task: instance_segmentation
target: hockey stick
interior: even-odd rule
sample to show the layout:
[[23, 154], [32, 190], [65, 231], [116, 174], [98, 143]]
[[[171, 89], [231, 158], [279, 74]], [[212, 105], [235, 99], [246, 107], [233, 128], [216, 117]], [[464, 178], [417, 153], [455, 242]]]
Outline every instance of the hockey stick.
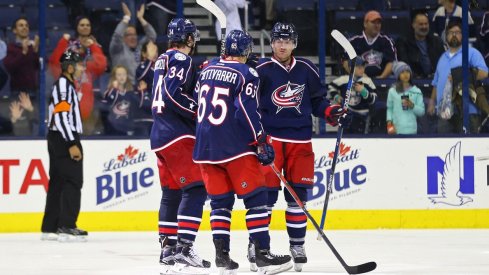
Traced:
[[375, 262], [368, 262], [360, 265], [354, 266], [350, 266], [346, 263], [322, 230], [309, 212], [292, 187], [287, 181], [281, 172], [280, 173], [274, 164], [272, 162], [271, 167], [279, 179], [281, 180], [285, 187], [292, 196], [294, 200], [299, 206], [314, 226], [322, 238], [326, 243], [336, 257], [340, 262], [348, 274], [357, 274], [366, 273], [371, 271], [375, 269], [377, 265]]
[[225, 50], [226, 27], [227, 21], [225, 14], [222, 11], [215, 3], [210, 0], [199, 0], [195, 1], [201, 6], [206, 9], [214, 15], [217, 19], [220, 25], [221, 29], [221, 56], [224, 56]]
[[[349, 80], [347, 84], [347, 89], [344, 102], [343, 108], [348, 109], [354, 74], [355, 69], [355, 65], [357, 56], [355, 51], [351, 44], [348, 40], [342, 33], [335, 29], [331, 33], [332, 37], [344, 48], [348, 55], [350, 60], [350, 67]], [[338, 129], [335, 148], [333, 157], [333, 161], [331, 167], [331, 173], [327, 179], [327, 188], [323, 208], [320, 225], [321, 233], [323, 229], [325, 224], [327, 208], [328, 206], [330, 193], [332, 192], [332, 186], [334, 178], [334, 174], [340, 146], [343, 133], [343, 128], [341, 125]], [[318, 235], [317, 239], [320, 240], [321, 239], [321, 235]]]

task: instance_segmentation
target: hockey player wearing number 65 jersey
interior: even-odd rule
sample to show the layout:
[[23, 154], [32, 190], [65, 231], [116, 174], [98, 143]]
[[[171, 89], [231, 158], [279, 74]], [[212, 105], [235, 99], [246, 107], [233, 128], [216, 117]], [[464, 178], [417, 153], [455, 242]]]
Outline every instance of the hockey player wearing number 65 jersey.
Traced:
[[192, 160], [192, 154], [195, 142], [195, 112], [197, 105], [192, 98], [192, 93], [194, 86], [194, 72], [190, 55], [193, 53], [196, 43], [200, 38], [199, 33], [194, 23], [187, 19], [178, 18], [172, 20], [168, 27], [168, 33], [169, 45], [168, 50], [157, 59], [154, 70], [152, 112], [154, 121], [150, 135], [151, 147], [158, 159], [158, 165], [162, 194], [159, 212], [159, 231], [161, 247], [160, 262], [162, 269], [162, 274], [209, 274], [210, 262], [201, 259], [196, 253], [193, 246], [201, 221], [204, 202], [207, 195], [199, 168]]
[[[351, 116], [339, 105], [332, 105], [326, 98], [326, 91], [321, 85], [317, 68], [312, 62], [306, 59], [294, 57], [292, 53], [298, 42], [298, 35], [293, 24], [286, 24], [278, 22], [274, 26], [271, 32], [271, 45], [274, 57], [261, 59], [257, 67], [260, 77], [261, 85], [259, 102], [263, 125], [266, 131], [271, 135], [276, 155], [274, 163], [277, 168], [284, 173], [285, 177], [304, 204], [307, 200], [307, 189], [313, 188], [314, 180], [314, 153], [312, 149], [312, 115], [325, 118], [328, 123], [335, 125], [341, 123], [343, 127], [348, 127]], [[307, 262], [304, 246], [307, 222], [307, 217], [286, 189], [284, 193], [287, 206], [285, 218], [289, 237], [290, 251], [294, 261], [296, 271], [301, 271], [303, 264]], [[265, 178], [270, 191], [268, 205], [271, 210], [277, 200], [280, 187], [280, 182], [273, 170], [268, 167], [264, 167]], [[248, 257], [250, 261], [252, 270], [256, 269], [254, 259], [252, 244], [250, 242]]]
[[199, 163], [207, 191], [211, 201], [211, 225], [213, 240], [216, 250], [216, 265], [220, 270], [220, 274], [235, 274], [239, 265], [230, 259], [230, 238], [231, 214], [236, 194], [238, 198], [243, 199], [246, 210], [246, 223], [250, 236], [250, 240], [255, 244], [256, 262], [262, 274], [276, 274], [291, 268], [290, 256], [281, 256], [270, 253], [270, 238], [268, 228], [267, 195], [264, 177], [260, 170], [260, 164], [267, 165], [273, 162], [274, 153], [261, 124], [258, 112], [258, 93], [260, 82], [257, 71], [244, 64], [252, 51], [253, 39], [249, 34], [240, 30], [233, 30], [228, 35], [225, 42], [225, 56], [220, 60], [209, 65], [201, 72], [195, 88], [198, 100], [196, 140], [193, 156], [195, 162]]

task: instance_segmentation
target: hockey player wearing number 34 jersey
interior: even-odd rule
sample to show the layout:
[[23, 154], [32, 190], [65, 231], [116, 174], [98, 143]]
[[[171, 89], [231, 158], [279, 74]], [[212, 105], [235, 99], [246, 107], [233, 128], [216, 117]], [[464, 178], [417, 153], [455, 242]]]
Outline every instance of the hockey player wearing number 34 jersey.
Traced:
[[220, 270], [220, 274], [236, 274], [239, 265], [230, 259], [230, 238], [231, 216], [236, 194], [238, 198], [243, 199], [246, 210], [246, 223], [250, 236], [250, 240], [255, 244], [256, 262], [262, 274], [276, 274], [291, 268], [290, 256], [281, 256], [270, 253], [270, 238], [268, 229], [267, 194], [264, 177], [260, 170], [260, 164], [267, 165], [273, 162], [274, 155], [272, 146], [267, 142], [267, 136], [262, 127], [258, 110], [258, 93], [260, 82], [256, 70], [244, 64], [252, 51], [253, 39], [249, 34], [240, 30], [233, 30], [227, 35], [225, 43], [225, 56], [220, 60], [212, 63], [201, 72], [195, 88], [198, 100], [196, 140], [193, 156], [194, 162], [199, 163], [208, 194], [211, 199], [211, 225], [213, 240], [216, 250], [216, 265]]
[[[307, 59], [294, 57], [292, 53], [298, 42], [298, 35], [293, 24], [278, 23], [274, 25], [271, 34], [271, 45], [274, 57], [261, 59], [257, 67], [260, 78], [261, 85], [259, 102], [263, 125], [266, 131], [271, 135], [275, 152], [275, 166], [284, 173], [285, 177], [303, 202], [307, 202], [307, 189], [312, 188], [314, 183], [314, 154], [311, 141], [312, 133], [312, 121], [311, 116], [324, 117], [328, 123], [334, 126], [340, 123], [346, 128], [351, 116], [338, 105], [331, 105], [326, 98], [326, 92], [321, 86], [318, 71], [314, 64]], [[302, 271], [302, 266], [307, 260], [304, 248], [307, 220], [306, 216], [287, 190], [284, 193], [287, 204], [286, 217], [287, 230], [289, 237], [290, 251], [294, 261], [296, 271]], [[265, 178], [270, 191], [268, 204], [270, 211], [277, 200], [280, 187], [280, 181], [270, 167], [264, 167]], [[250, 249], [248, 257], [251, 263], [251, 269], [255, 271], [252, 243]]]
[[195, 142], [195, 111], [198, 104], [191, 98], [194, 85], [194, 72], [190, 55], [200, 37], [195, 25], [188, 19], [177, 18], [172, 20], [168, 27], [169, 49], [156, 60], [154, 72], [152, 113], [154, 121], [150, 136], [152, 150], [157, 154], [162, 196], [159, 212], [159, 231], [161, 247], [160, 263], [162, 267], [162, 274], [209, 274], [210, 262], [201, 259], [195, 252], [193, 245], [201, 222], [203, 207], [207, 195], [199, 168], [192, 160], [192, 153]]

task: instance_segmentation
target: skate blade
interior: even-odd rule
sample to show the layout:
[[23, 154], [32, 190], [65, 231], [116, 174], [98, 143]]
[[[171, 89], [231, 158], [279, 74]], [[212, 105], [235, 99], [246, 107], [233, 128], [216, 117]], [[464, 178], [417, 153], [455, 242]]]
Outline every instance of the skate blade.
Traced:
[[195, 267], [185, 264], [179, 263], [175, 263], [175, 264], [172, 269], [175, 275], [176, 274], [210, 274], [210, 270], [207, 268], [199, 267]]
[[227, 269], [223, 267], [219, 267], [218, 270], [219, 270], [218, 273], [220, 275], [236, 275], [237, 273], [237, 269]]
[[301, 272], [302, 270], [302, 266], [303, 268], [304, 263], [294, 263], [294, 270], [297, 272]]
[[255, 272], [259, 271], [258, 270], [258, 265], [257, 267], [256, 263], [250, 263], [250, 271]]
[[259, 267], [258, 270], [258, 274], [263, 275], [269, 275], [281, 273], [291, 269], [293, 266], [292, 262], [290, 261], [288, 262], [278, 266], [273, 266]]
[[58, 239], [56, 239], [60, 242], [86, 242], [87, 240], [86, 236], [75, 236], [68, 234], [59, 234]]
[[42, 241], [57, 241], [58, 239], [58, 234], [52, 233], [42, 233], [41, 238]]
[[166, 265], [160, 264], [161, 266], [160, 271], [160, 275], [171, 275], [178, 274], [173, 271], [173, 265]]

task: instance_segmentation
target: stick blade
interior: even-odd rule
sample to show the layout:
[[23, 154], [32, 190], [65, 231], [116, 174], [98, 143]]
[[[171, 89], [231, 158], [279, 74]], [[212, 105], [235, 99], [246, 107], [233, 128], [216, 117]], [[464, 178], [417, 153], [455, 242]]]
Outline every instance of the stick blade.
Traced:
[[332, 37], [344, 48], [348, 55], [350, 60], [355, 58], [357, 55], [353, 47], [349, 41], [342, 33], [335, 29], [331, 32]]
[[196, 0], [197, 4], [201, 6], [206, 9], [214, 15], [219, 22], [221, 26], [221, 28], [225, 28], [227, 24], [227, 19], [224, 13], [223, 12], [213, 1], [209, 0]]
[[376, 262], [369, 262], [356, 266], [350, 266], [347, 268], [346, 269], [349, 274], [360, 274], [370, 272], [376, 269], [377, 265]]

